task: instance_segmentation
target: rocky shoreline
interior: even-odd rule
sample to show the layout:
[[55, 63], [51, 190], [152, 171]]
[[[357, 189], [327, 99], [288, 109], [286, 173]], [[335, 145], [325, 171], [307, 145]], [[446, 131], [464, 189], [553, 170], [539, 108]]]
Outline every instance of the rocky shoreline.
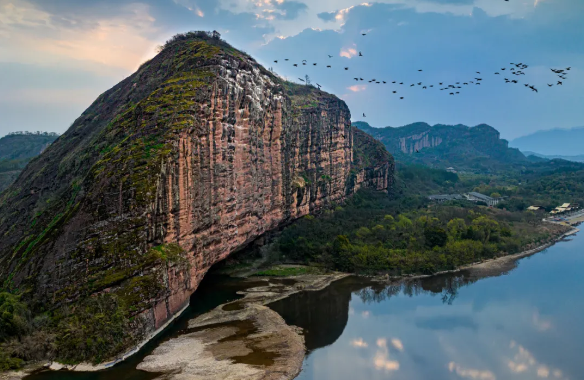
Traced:
[[137, 369], [162, 374], [156, 379], [175, 380], [187, 379], [191, 380], [208, 379], [241, 380], [245, 379], [264, 380], [286, 380], [295, 378], [301, 370], [305, 355], [305, 347], [301, 329], [295, 326], [289, 326], [278, 313], [274, 312], [265, 305], [301, 291], [317, 291], [325, 288], [333, 282], [348, 276], [342, 273], [333, 273], [326, 275], [305, 275], [292, 278], [257, 278], [264, 281], [266, 285], [253, 287], [240, 292], [243, 298], [220, 306], [190, 321], [188, 329], [185, 334], [165, 342], [158, 347], [138, 365]]

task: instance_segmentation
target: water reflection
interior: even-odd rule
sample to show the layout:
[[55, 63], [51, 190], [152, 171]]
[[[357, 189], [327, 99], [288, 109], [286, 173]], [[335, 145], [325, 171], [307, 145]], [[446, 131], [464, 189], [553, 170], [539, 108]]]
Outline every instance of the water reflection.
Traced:
[[584, 314], [584, 299], [579, 296], [584, 290], [579, 268], [584, 265], [584, 236], [580, 234], [569, 241], [562, 242], [542, 253], [522, 260], [517, 268], [489, 277], [482, 277], [485, 272], [470, 270], [454, 275], [446, 275], [383, 286], [355, 278], [341, 280], [323, 291], [301, 293], [269, 305], [281, 314], [287, 322], [304, 328], [309, 352], [299, 379], [435, 379], [522, 380], [545, 379], [584, 379], [584, 363], [581, 359], [584, 337], [584, 328], [581, 322]]

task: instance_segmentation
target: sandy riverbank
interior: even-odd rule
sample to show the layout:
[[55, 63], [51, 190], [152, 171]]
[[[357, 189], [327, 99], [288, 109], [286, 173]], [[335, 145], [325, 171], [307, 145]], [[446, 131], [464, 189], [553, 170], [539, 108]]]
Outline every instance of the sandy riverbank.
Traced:
[[306, 275], [289, 278], [254, 278], [253, 282], [262, 281], [266, 283], [240, 292], [244, 297], [236, 301], [222, 305], [209, 312], [189, 321], [189, 329], [182, 335], [163, 343], [141, 362], [137, 368], [145, 371], [162, 374], [156, 379], [177, 380], [221, 379], [226, 380], [283, 380], [292, 379], [297, 376], [301, 369], [305, 354], [304, 340], [300, 328], [287, 325], [280, 315], [264, 305], [302, 291], [317, 291], [325, 288], [335, 281], [349, 276], [340, 272], [323, 275]]

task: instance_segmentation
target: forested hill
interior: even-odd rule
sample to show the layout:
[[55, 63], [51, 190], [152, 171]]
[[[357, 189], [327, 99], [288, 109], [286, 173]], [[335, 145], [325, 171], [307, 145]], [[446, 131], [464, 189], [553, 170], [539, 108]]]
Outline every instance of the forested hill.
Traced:
[[462, 125], [436, 125], [432, 126], [426, 123], [416, 123], [397, 128], [388, 127], [382, 128], [375, 128], [364, 122], [355, 122], [353, 125], [373, 136], [382, 142], [393, 156], [400, 162], [419, 164], [442, 169], [452, 167], [458, 171], [467, 171], [485, 173], [509, 170], [510, 166], [521, 166], [529, 163], [528, 159], [517, 149], [509, 148], [507, 141], [500, 138], [499, 132], [491, 126], [484, 124], [473, 127]]
[[0, 138], [0, 192], [2, 191], [14, 181], [21, 171], [31, 159], [43, 152], [49, 145], [57, 139], [59, 135], [55, 133], [43, 132], [16, 132]]

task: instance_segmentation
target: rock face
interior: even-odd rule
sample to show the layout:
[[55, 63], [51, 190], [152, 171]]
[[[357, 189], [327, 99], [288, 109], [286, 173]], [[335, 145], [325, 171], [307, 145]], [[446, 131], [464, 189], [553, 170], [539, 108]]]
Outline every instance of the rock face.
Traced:
[[137, 341], [159, 328], [185, 306], [210, 266], [278, 225], [316, 211], [333, 202], [340, 202], [363, 186], [386, 191], [394, 178], [392, 157], [374, 139], [353, 129], [347, 104], [337, 98], [311, 87], [298, 86], [282, 81], [247, 56], [219, 40], [195, 33], [173, 39], [156, 58], [144, 64], [137, 72], [101, 96], [75, 122], [71, 128], [25, 169], [16, 182], [3, 193], [0, 202], [0, 277], [4, 288], [23, 290], [38, 308], [51, 309], [102, 294], [116, 295], [133, 321], [131, 328]]

